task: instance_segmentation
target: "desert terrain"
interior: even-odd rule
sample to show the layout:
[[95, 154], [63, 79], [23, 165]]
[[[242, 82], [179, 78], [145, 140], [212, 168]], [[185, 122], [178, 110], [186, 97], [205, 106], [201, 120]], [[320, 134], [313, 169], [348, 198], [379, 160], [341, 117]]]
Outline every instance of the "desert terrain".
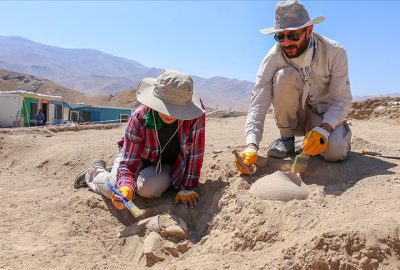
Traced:
[[[384, 116], [370, 119], [370, 115], [360, 119], [350, 119], [353, 136], [352, 150], [346, 162], [327, 163], [318, 157], [313, 157], [303, 178], [311, 192], [307, 199], [286, 202], [261, 200], [249, 194], [249, 187], [261, 177], [277, 170], [289, 170], [293, 157], [284, 160], [268, 159], [266, 165], [258, 167], [255, 176], [241, 176], [234, 169], [232, 149], [243, 149], [245, 116], [207, 119], [206, 130], [206, 153], [199, 187], [200, 203], [194, 210], [173, 203], [174, 191], [168, 191], [160, 199], [150, 200], [135, 198], [134, 202], [141, 208], [146, 210], [146, 217], [167, 213], [180, 217], [188, 226], [188, 239], [179, 241], [163, 239], [159, 250], [154, 251], [156, 259], [143, 257], [143, 243], [150, 232], [146, 231], [124, 238], [117, 238], [123, 229], [137, 221], [128, 212], [115, 210], [110, 201], [84, 188], [74, 189], [73, 178], [94, 159], [104, 159], [111, 167], [116, 149], [116, 142], [123, 135], [124, 125], [65, 128], [0, 129], [0, 269], [366, 269], [400, 269], [400, 160], [360, 155], [361, 150], [367, 148], [389, 155], [400, 156], [400, 128], [398, 119]], [[268, 115], [259, 155], [265, 156], [267, 146], [279, 135], [272, 116]]]

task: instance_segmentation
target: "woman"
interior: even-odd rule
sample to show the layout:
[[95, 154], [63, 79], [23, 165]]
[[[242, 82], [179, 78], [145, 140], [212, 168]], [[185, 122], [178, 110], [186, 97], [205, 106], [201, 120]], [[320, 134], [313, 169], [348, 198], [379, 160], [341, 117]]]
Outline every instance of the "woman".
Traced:
[[105, 172], [105, 161], [97, 161], [92, 164], [89, 169], [79, 176], [75, 182], [78, 187], [83, 178], [90, 188], [112, 199], [113, 205], [119, 209], [124, 208], [120, 197], [113, 194], [105, 184], [110, 181], [126, 199], [132, 200], [136, 194], [145, 198], [159, 198], [171, 185], [177, 192], [175, 202], [181, 202], [187, 207], [193, 208], [198, 202], [199, 195], [193, 190], [198, 184], [203, 161], [205, 140], [205, 114], [200, 101], [193, 94], [193, 81], [188, 75], [172, 70], [163, 70], [158, 78], [146, 78], [141, 81], [137, 93], [137, 100], [143, 104], [136, 109], [127, 124], [124, 138], [119, 143], [119, 150], [111, 173]]

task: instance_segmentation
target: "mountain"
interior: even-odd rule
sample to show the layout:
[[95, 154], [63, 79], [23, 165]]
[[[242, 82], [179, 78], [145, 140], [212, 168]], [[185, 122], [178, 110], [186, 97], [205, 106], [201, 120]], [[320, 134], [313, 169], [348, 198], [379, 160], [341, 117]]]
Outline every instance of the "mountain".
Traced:
[[[132, 60], [115, 56], [93, 49], [66, 49], [37, 43], [21, 37], [7, 36], [0, 36], [0, 68], [17, 72], [25, 73], [51, 80], [68, 88], [81, 91], [86, 94], [97, 95], [114, 95], [119, 92], [137, 87], [138, 81], [145, 77], [155, 77], [160, 73], [161, 68], [151, 68]], [[246, 81], [221, 77], [203, 78], [193, 75], [196, 93], [208, 104], [227, 108], [231, 107], [235, 110], [247, 110], [251, 93], [254, 83]]]

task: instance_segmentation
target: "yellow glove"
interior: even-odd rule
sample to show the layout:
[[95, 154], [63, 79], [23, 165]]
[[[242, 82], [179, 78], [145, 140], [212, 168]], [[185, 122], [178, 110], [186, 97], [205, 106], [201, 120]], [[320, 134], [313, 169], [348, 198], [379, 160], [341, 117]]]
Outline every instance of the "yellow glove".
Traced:
[[[256, 163], [257, 159], [257, 148], [254, 146], [248, 146], [241, 154], [240, 152], [240, 157], [241, 157], [245, 165], [249, 166], [250, 167]], [[235, 161], [236, 167], [239, 172], [243, 174], [246, 174], [247, 172], [240, 164], [236, 159]]]
[[[186, 207], [188, 202], [189, 201], [196, 200], [199, 198], [199, 194], [197, 192], [190, 190], [182, 190], [178, 192], [175, 197], [175, 203], [177, 203], [182, 202]], [[198, 202], [194, 203], [197, 204], [197, 203]]]
[[302, 143], [303, 153], [307, 155], [312, 156], [318, 155], [324, 152], [328, 146], [328, 138], [330, 134], [329, 132], [321, 127], [315, 127], [306, 134]]
[[[124, 186], [118, 189], [118, 191], [128, 200], [132, 200], [133, 198], [133, 190], [130, 188], [126, 186]], [[122, 199], [119, 195], [114, 194], [112, 198], [112, 203], [117, 209], [121, 210], [125, 208], [124, 203], [123, 205]]]

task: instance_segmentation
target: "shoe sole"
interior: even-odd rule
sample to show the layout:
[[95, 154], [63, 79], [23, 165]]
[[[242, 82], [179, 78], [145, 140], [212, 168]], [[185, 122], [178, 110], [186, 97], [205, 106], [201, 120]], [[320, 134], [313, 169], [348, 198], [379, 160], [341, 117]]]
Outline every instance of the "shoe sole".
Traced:
[[89, 168], [90, 168], [97, 163], [103, 163], [105, 168], [106, 162], [102, 160], [95, 160], [85, 169], [79, 173], [77, 177], [75, 178], [74, 183], [74, 188], [77, 189], [81, 188], [82, 187], [87, 186], [87, 184], [84, 178], [85, 178], [85, 175]]

